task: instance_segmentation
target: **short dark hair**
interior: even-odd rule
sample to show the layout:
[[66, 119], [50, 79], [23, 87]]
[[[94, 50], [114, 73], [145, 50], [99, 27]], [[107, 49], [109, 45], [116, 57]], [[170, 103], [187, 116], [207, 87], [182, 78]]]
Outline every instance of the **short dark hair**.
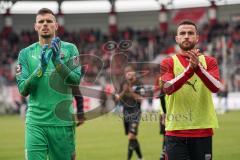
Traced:
[[124, 67], [124, 71], [127, 69], [129, 69], [133, 71], [135, 71], [135, 67], [131, 64], [129, 64]]
[[52, 14], [54, 17], [55, 15], [52, 10], [51, 10], [47, 8], [41, 8], [37, 13], [37, 15], [50, 14]]
[[197, 32], [197, 26], [193, 21], [186, 19], [184, 20], [182, 20], [179, 24], [178, 22], [177, 28], [179, 28], [179, 26], [184, 25], [193, 25], [195, 28]]

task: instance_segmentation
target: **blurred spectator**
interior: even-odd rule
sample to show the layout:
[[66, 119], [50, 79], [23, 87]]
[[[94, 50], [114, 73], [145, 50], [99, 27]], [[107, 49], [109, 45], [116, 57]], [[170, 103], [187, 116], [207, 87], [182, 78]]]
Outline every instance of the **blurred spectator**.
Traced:
[[[135, 62], [152, 61], [160, 55], [167, 55], [176, 52], [174, 33], [170, 31], [167, 33], [162, 32], [157, 29], [149, 30], [134, 30], [129, 27], [113, 35], [104, 34], [99, 29], [82, 29], [77, 32], [73, 31], [73, 32], [66, 31], [60, 35], [62, 40], [74, 43], [78, 48], [81, 54], [91, 54], [100, 57], [104, 63], [102, 76], [108, 77], [110, 66], [110, 60], [112, 53], [103, 50], [103, 45], [109, 41], [116, 41], [117, 45], [122, 40], [132, 40], [132, 45], [128, 52], [129, 60]], [[228, 79], [231, 79], [229, 89], [240, 88], [240, 86], [234, 87], [230, 85], [239, 85], [235, 77], [239, 77], [236, 71], [239, 70], [235, 67], [240, 64], [240, 24], [230, 24], [226, 22], [219, 22], [212, 26], [205, 23], [200, 30], [201, 34], [199, 47], [202, 52], [208, 53], [212, 53], [218, 60], [219, 65], [221, 66], [223, 62], [223, 43], [221, 39], [224, 36], [226, 40], [225, 44], [226, 44], [227, 51], [228, 67], [233, 68], [231, 72], [229, 72]], [[2, 33], [0, 33], [0, 78], [6, 80], [10, 85], [15, 83], [14, 77], [15, 79], [14, 73], [11, 71], [18, 55], [20, 48], [23, 48], [37, 40], [37, 34], [33, 31], [29, 31], [23, 30], [19, 35], [13, 31], [6, 36]], [[93, 64], [93, 68], [89, 66], [88, 71], [85, 76], [90, 76], [95, 77], [99, 71]]]

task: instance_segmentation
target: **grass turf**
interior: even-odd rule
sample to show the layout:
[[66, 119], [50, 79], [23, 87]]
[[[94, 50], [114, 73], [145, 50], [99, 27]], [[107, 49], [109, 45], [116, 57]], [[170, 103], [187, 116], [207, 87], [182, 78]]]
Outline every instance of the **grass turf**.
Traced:
[[[86, 121], [84, 125], [77, 128], [76, 133], [76, 141], [77, 145], [76, 149], [77, 153], [77, 159], [82, 160], [122, 160], [126, 159], [127, 149], [127, 138], [124, 133], [122, 122], [120, 117], [109, 114], [90, 121]], [[213, 142], [213, 160], [240, 160], [240, 126], [239, 128], [240, 120], [240, 111], [235, 111], [227, 114], [218, 116], [219, 120], [220, 128], [216, 130]], [[12, 116], [0, 115], [0, 160], [24, 160], [24, 120], [18, 116]], [[139, 140], [145, 160], [158, 160], [161, 149], [162, 138], [159, 134], [159, 127], [157, 121], [142, 121], [139, 130]]]

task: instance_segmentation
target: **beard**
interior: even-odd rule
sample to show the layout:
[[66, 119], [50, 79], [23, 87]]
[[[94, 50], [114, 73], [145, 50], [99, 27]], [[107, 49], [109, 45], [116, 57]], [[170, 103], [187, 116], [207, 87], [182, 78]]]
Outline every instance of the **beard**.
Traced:
[[179, 46], [183, 51], [187, 51], [191, 50], [195, 47], [195, 43], [194, 42], [190, 42], [188, 41], [189, 44], [187, 45], [183, 44], [187, 42], [185, 41], [181, 43], [180, 42]]

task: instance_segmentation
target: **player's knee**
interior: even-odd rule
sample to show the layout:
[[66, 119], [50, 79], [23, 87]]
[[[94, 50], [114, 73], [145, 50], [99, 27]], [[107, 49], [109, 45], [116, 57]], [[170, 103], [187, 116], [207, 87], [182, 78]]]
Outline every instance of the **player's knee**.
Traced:
[[72, 153], [71, 160], [76, 160], [76, 154], [74, 153], [73, 155]]
[[129, 140], [136, 139], [136, 135], [132, 133], [128, 133], [128, 138]]

